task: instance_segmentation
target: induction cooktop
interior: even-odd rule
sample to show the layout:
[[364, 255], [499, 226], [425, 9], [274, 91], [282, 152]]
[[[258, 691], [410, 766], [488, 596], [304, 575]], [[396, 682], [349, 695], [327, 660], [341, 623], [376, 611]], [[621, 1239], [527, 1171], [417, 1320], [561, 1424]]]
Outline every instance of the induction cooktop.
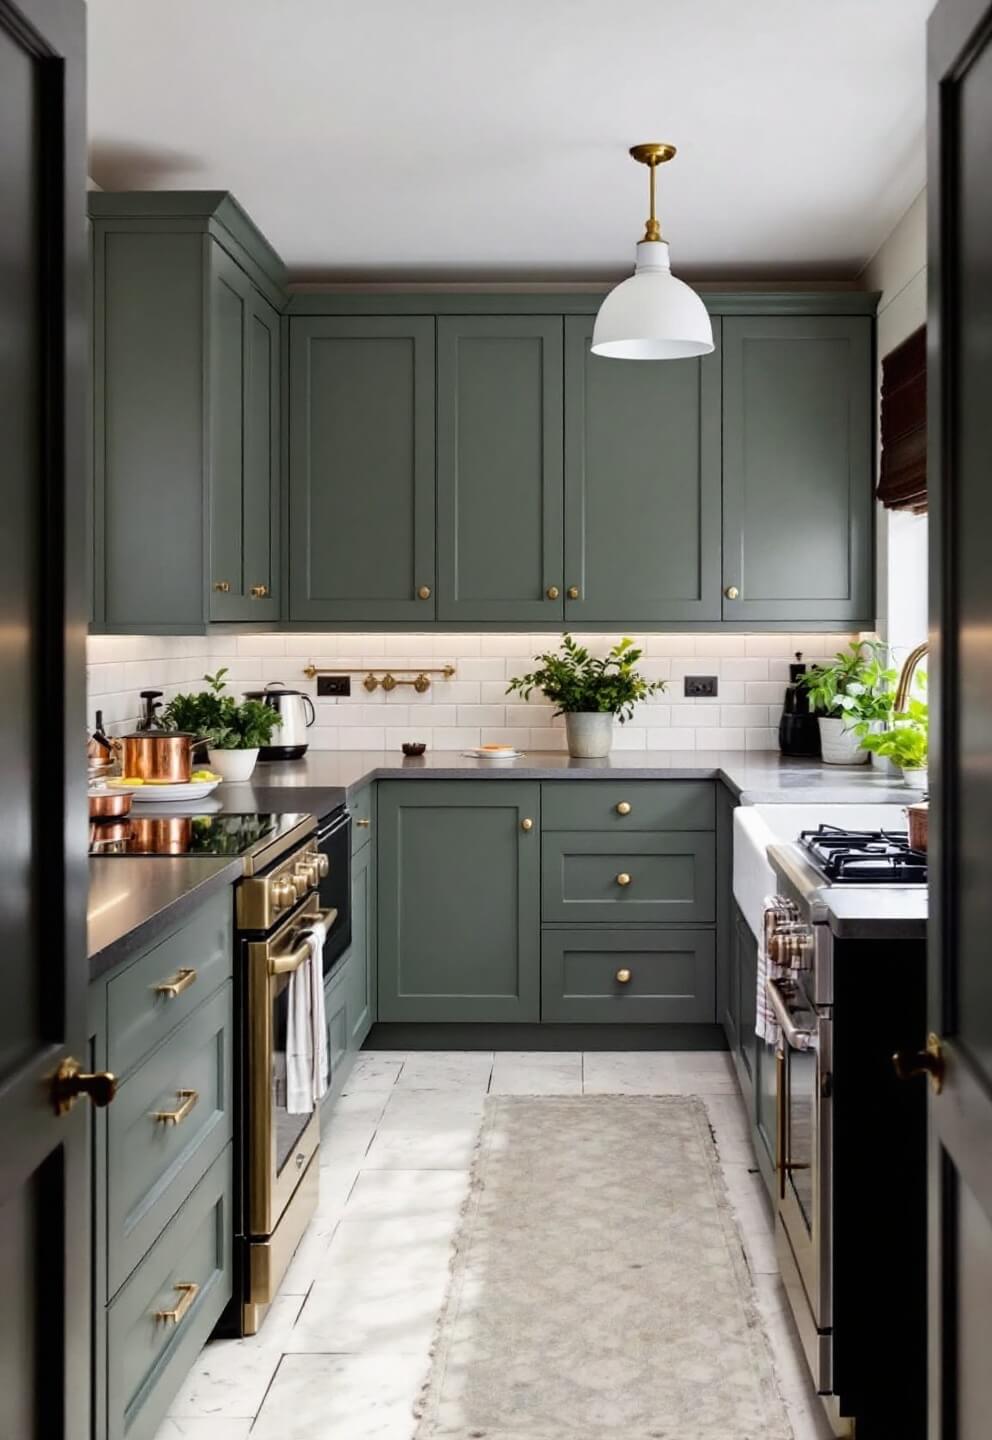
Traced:
[[300, 814], [242, 813], [200, 815], [159, 812], [155, 814], [132, 814], [123, 819], [90, 823], [89, 854], [94, 857], [147, 856], [234, 858], [246, 856], [294, 831], [306, 817]]

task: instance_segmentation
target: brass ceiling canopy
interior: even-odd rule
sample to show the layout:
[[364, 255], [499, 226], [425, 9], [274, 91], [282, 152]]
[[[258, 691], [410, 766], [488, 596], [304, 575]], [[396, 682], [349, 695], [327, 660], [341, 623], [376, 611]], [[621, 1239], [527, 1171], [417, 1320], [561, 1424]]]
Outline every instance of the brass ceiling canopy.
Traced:
[[666, 142], [644, 142], [631, 147], [629, 153], [637, 161], [649, 167], [650, 185], [650, 214], [645, 226], [644, 241], [658, 241], [662, 238], [660, 225], [655, 212], [655, 171], [657, 166], [673, 159], [677, 152], [676, 147]]

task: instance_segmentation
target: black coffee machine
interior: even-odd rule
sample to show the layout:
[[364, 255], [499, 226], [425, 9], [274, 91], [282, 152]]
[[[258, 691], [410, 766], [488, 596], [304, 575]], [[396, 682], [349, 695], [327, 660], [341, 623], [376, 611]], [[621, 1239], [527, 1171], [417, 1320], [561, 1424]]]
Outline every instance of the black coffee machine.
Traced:
[[807, 688], [799, 682], [808, 670], [800, 652], [795, 653], [795, 663], [790, 664], [790, 682], [786, 690], [784, 707], [779, 726], [779, 741], [781, 753], [785, 756], [819, 758], [821, 754], [820, 736], [817, 717], [811, 713]]

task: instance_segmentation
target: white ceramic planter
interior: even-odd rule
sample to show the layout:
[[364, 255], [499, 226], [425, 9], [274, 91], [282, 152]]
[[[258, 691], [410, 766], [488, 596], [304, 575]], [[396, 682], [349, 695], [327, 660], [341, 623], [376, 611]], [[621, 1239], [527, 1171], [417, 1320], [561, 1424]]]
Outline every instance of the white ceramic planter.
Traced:
[[225, 782], [238, 783], [247, 781], [251, 776], [255, 768], [259, 752], [258, 748], [235, 750], [224, 750], [209, 748], [208, 753], [208, 762], [211, 770], [222, 777]]
[[903, 782], [907, 787], [917, 791], [924, 792], [928, 790], [928, 771], [926, 767], [911, 769], [903, 767], [902, 772]]
[[586, 712], [567, 712], [565, 716], [569, 756], [585, 759], [606, 757], [611, 750], [614, 720], [612, 713]]
[[842, 718], [822, 717], [818, 719], [821, 741], [822, 761], [828, 764], [852, 766], [866, 763], [870, 753], [863, 748], [859, 737], [853, 728], [849, 729]]

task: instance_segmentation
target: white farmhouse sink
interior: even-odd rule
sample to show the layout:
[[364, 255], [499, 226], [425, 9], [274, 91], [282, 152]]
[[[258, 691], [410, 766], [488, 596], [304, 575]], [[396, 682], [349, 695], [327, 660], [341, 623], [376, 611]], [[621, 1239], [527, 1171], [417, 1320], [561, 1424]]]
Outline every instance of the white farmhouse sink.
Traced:
[[[733, 893], [739, 907], [754, 935], [759, 937], [764, 899], [775, 891], [775, 876], [766, 854], [768, 845], [797, 839], [802, 830], [814, 828], [821, 823], [834, 824], [850, 828], [906, 830], [908, 823], [902, 806], [887, 804], [828, 804], [812, 802], [805, 804], [759, 804], [752, 806], [739, 806], [734, 813], [733, 860]], [[907, 805], [913, 798], [907, 792]]]

